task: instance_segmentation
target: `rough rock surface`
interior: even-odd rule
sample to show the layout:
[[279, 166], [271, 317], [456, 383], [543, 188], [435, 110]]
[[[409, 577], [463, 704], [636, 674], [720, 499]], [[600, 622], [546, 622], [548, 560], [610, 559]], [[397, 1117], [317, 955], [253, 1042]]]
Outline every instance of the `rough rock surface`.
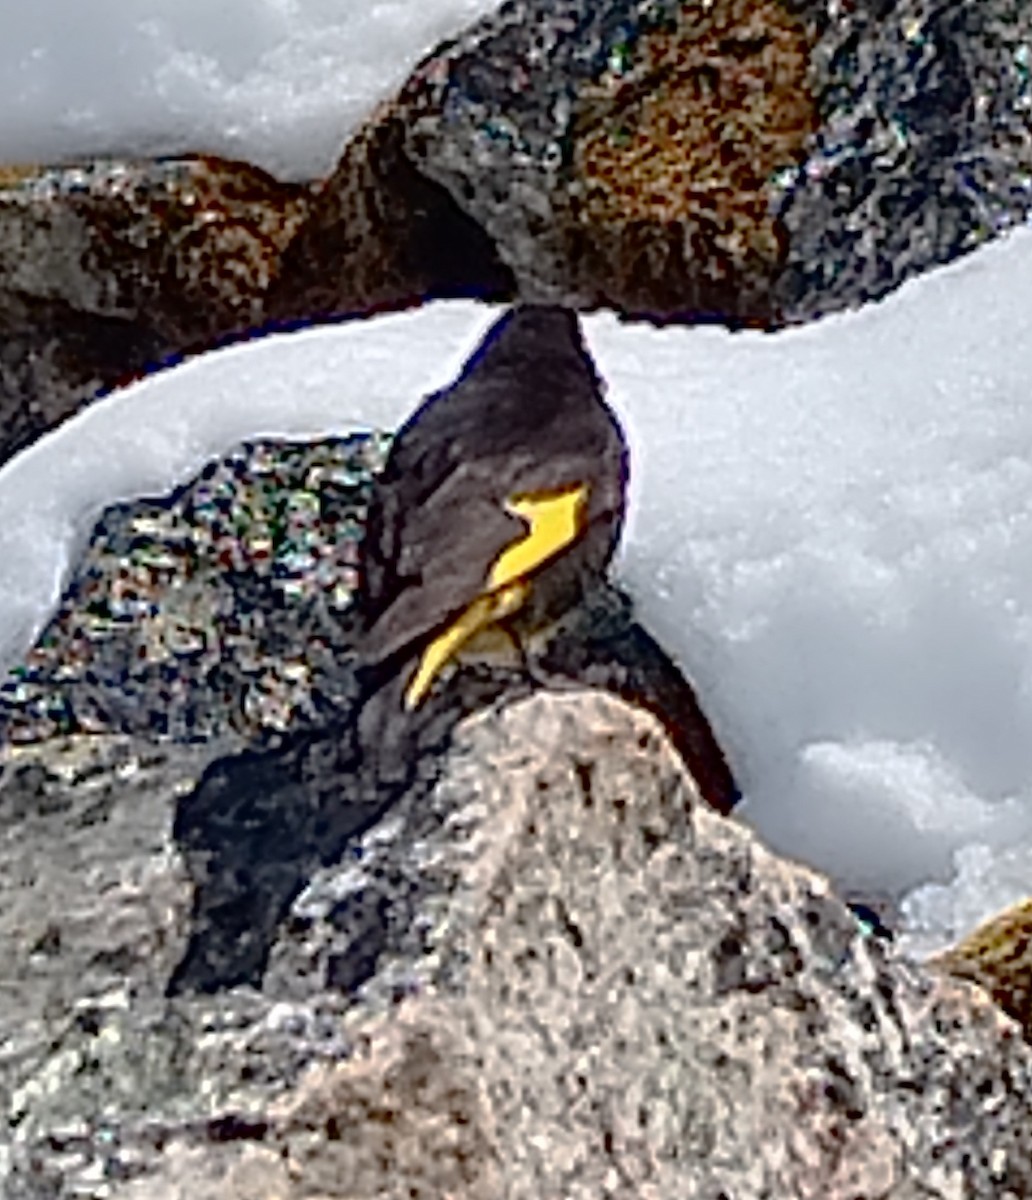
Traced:
[[809, 65], [822, 123], [803, 166], [773, 181], [774, 206], [786, 233], [787, 257], [777, 284], [778, 302], [788, 320], [800, 321], [879, 298], [910, 277], [967, 252], [1027, 218], [1032, 207], [1032, 8], [1021, 0], [867, 0], [843, 5], [835, 0], [806, 0], [804, 9], [822, 31]]
[[471, 297], [500, 301], [515, 296], [514, 280], [487, 234], [442, 187], [418, 171], [404, 152], [405, 114], [396, 103], [381, 105], [348, 143], [334, 172], [316, 188], [309, 214], [283, 255], [280, 273], [267, 298], [266, 317], [277, 322], [358, 315], [420, 303], [432, 298]]
[[775, 0], [758, 5], [740, 0], [718, 0], [710, 6], [666, 3], [515, 0], [425, 61], [401, 91], [410, 112], [405, 147], [422, 171], [440, 183], [489, 231], [524, 291], [582, 306], [610, 305], [625, 312], [763, 324], [771, 318], [770, 285], [782, 252], [765, 191], [771, 173], [802, 160], [806, 138], [817, 126], [817, 114], [806, 85], [810, 44], [805, 24]]
[[[355, 632], [351, 603], [370, 488], [391, 440], [385, 435], [356, 435], [348, 439], [243, 444], [168, 496], [120, 503], [103, 512], [53, 617], [23, 661], [0, 686], [0, 743], [33, 744], [60, 735], [118, 733], [193, 742], [235, 732], [260, 745], [350, 719], [360, 693], [353, 669]], [[739, 799], [732, 776], [688, 680], [636, 620], [629, 600], [614, 588], [602, 587], [552, 628], [539, 644], [524, 647], [523, 662], [473, 662], [454, 685], [436, 691], [425, 730], [396, 730], [404, 738], [442, 740], [460, 716], [507, 693], [525, 692], [535, 679], [561, 685], [574, 681], [613, 691], [657, 713], [695, 775], [706, 800], [724, 813]]]
[[[55, 745], [17, 756], [0, 787], [0, 1114], [0, 1189], [8, 1200], [138, 1200], [429, 1197], [548, 1200], [617, 1197], [970, 1198], [1016, 1200], [1032, 1190], [1032, 1049], [977, 989], [927, 973], [867, 936], [818, 875], [770, 855], [746, 829], [707, 810], [655, 720], [611, 697], [588, 693], [543, 695], [478, 716], [459, 730], [447, 758], [379, 818], [353, 833], [340, 857], [315, 869], [278, 933], [259, 985], [166, 996], [167, 983], [191, 934], [190, 867], [174, 831], [202, 752], [143, 749], [115, 739], [82, 739], [62, 766]], [[349, 777], [339, 776], [340, 805], [348, 804]]]
[[201, 157], [147, 161], [102, 161], [52, 168], [4, 169], [0, 174], [0, 421], [0, 463], [95, 394], [162, 361], [246, 332], [262, 322], [265, 292], [278, 268], [280, 254], [307, 211], [308, 188], [279, 182], [248, 164]]
[[169, 737], [179, 741], [206, 740], [232, 728], [251, 738], [315, 722], [326, 708], [344, 705], [355, 690], [349, 675], [352, 640], [350, 609], [365, 511], [374, 473], [381, 468], [389, 439], [381, 435], [294, 442], [272, 439], [242, 445], [209, 465], [171, 495], [114, 504], [100, 516], [56, 611], [21, 664], [0, 686], [0, 742], [35, 743], [60, 734], [119, 733]]
[[1026, 216], [1032, 195], [1032, 10], [1012, 0], [865, 0], [861, 3], [718, 0], [700, 5], [670, 0], [513, 0], [423, 61], [401, 94], [409, 110], [405, 148], [421, 171], [444, 186], [489, 232], [522, 289], [586, 306], [601, 304], [665, 319], [709, 319], [765, 325], [800, 321], [881, 296], [918, 271], [949, 260]]
[[958, 978], [968, 979], [980, 985], [1002, 1009], [1022, 1026], [1026, 1039], [1032, 1044], [1032, 899], [1026, 899], [1005, 909], [980, 925], [954, 945], [930, 960], [932, 964]]
[[917, 272], [951, 259], [1025, 218], [1032, 198], [1032, 9], [1017, 0], [721, 0], [511, 0], [421, 62], [399, 94], [377, 110], [346, 146], [334, 174], [310, 187], [282, 183], [247, 165], [203, 158], [29, 171], [0, 169], [0, 462], [101, 391], [168, 359], [266, 325], [362, 315], [439, 296], [537, 297], [668, 320], [771, 326], [806, 320], [881, 296]]

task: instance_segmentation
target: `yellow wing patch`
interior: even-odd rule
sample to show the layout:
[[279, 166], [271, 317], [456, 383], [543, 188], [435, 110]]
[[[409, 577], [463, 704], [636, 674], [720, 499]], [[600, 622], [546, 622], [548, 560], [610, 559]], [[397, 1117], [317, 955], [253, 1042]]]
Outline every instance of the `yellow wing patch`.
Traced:
[[441, 669], [479, 630], [512, 614], [524, 603], [529, 587], [525, 577], [576, 540], [581, 531], [588, 488], [586, 484], [579, 484], [565, 490], [514, 496], [504, 503], [507, 511], [527, 521], [529, 526], [525, 535], [504, 549], [492, 565], [487, 582], [487, 590], [467, 607], [451, 625], [433, 640], [424, 652], [405, 693], [405, 707], [411, 711], [421, 703]]
[[525, 576], [573, 542], [581, 532], [584, 506], [588, 488], [583, 484], [557, 492], [513, 497], [504, 503], [507, 511], [527, 521], [530, 525], [526, 535], [506, 548], [495, 561], [488, 579], [489, 591], [501, 587], [514, 580]]
[[409, 710], [416, 708], [425, 697], [438, 673], [461, 648], [467, 642], [482, 629], [517, 611], [524, 601], [529, 587], [525, 582], [517, 582], [500, 590], [482, 595], [464, 610], [457, 619], [426, 648], [405, 693], [405, 707]]

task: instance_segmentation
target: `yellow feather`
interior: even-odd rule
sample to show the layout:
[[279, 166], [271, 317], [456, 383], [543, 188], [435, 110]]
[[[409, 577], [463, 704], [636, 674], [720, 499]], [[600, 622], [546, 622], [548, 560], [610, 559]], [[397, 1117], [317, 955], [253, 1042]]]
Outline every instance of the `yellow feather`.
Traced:
[[581, 531], [584, 503], [588, 488], [582, 484], [559, 492], [514, 497], [505, 503], [507, 511], [528, 521], [530, 526], [525, 536], [505, 549], [495, 561], [488, 579], [488, 589], [492, 591], [528, 574], [574, 541]]
[[524, 601], [529, 585], [518, 583], [501, 590], [483, 595], [466, 608], [463, 613], [426, 648], [405, 693], [405, 707], [409, 710], [416, 708], [425, 697], [438, 673], [463, 646], [483, 628], [504, 618], [517, 610]]
[[439, 672], [478, 631], [512, 614], [524, 603], [529, 587], [524, 578], [574, 541], [581, 531], [587, 486], [580, 484], [562, 491], [515, 496], [505, 502], [507, 511], [526, 520], [530, 526], [525, 535], [503, 550], [493, 564], [488, 577], [487, 591], [471, 603], [450, 626], [435, 638], [425, 650], [405, 693], [405, 707], [411, 711], [421, 703]]

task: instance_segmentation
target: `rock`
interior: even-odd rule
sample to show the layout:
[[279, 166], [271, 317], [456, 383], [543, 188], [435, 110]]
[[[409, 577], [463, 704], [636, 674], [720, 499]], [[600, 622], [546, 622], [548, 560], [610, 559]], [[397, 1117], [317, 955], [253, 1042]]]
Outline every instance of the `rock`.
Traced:
[[111, 386], [144, 373], [148, 366], [157, 362], [168, 352], [168, 344], [158, 335], [124, 319], [79, 312], [62, 300], [43, 300], [4, 291], [0, 279], [0, 465]]
[[485, 232], [442, 187], [417, 170], [404, 153], [405, 115], [395, 103], [381, 106], [349, 141], [333, 174], [317, 188], [309, 215], [284, 253], [279, 277], [268, 298], [266, 317], [276, 321], [309, 320], [314, 317], [367, 315], [373, 311], [401, 308], [434, 298], [469, 297], [500, 301], [514, 297], [514, 280]]
[[1025, 217], [1030, 207], [1032, 12], [1007, 0], [905, 0], [856, 3], [723, 0], [684, 6], [670, 0], [514, 0], [429, 56], [404, 86], [400, 102], [407, 111], [405, 151], [421, 172], [444, 187], [489, 233], [525, 294], [658, 319], [772, 326], [802, 321], [884, 295], [913, 274], [950, 260]]
[[278, 267], [280, 253], [305, 216], [310, 193], [306, 186], [282, 183], [251, 165], [208, 157], [96, 162], [10, 174], [0, 195], [0, 276], [5, 291], [42, 300], [61, 301], [80, 312], [138, 322], [183, 349], [251, 328], [262, 319], [262, 297]]
[[96, 395], [162, 361], [273, 325], [361, 315], [449, 296], [547, 299], [649, 319], [777, 328], [879, 298], [913, 275], [951, 260], [1026, 218], [1032, 194], [1032, 10], [1011, 0], [857, 0], [717, 0], [697, 6], [659, 0], [514, 0], [427, 56], [402, 88], [350, 139], [332, 176], [309, 187], [278, 182], [256, 168], [206, 157], [0, 173], [0, 462]]
[[123, 381], [164, 360], [252, 330], [263, 321], [264, 295], [279, 267], [279, 257], [307, 211], [309, 188], [279, 182], [255, 167], [209, 157], [144, 161], [100, 161], [54, 168], [6, 169], [0, 177], [0, 328], [3, 334], [0, 375], [0, 463], [101, 390]]
[[311, 186], [283, 183], [252, 166], [207, 156], [147, 161], [96, 161], [66, 167], [0, 169], [0, 463], [100, 393], [173, 359], [281, 323], [369, 313], [418, 303], [436, 296], [472, 296], [500, 300], [513, 295], [512, 277], [484, 233], [439, 186], [418, 173], [400, 151], [404, 129], [390, 106], [378, 111], [351, 141], [331, 179]]
[[324, 720], [326, 712], [354, 700], [350, 606], [356, 578], [358, 551], [373, 473], [381, 466], [389, 439], [381, 435], [307, 442], [271, 439], [242, 445], [212, 463], [169, 496], [116, 503], [104, 511], [52, 617], [18, 669], [0, 687], [0, 742], [33, 743], [61, 734], [112, 733], [204, 741], [232, 729], [253, 740]]
[[983, 923], [953, 946], [929, 960], [931, 965], [957, 978], [970, 980], [984, 989], [1001, 1009], [1021, 1025], [1027, 1040], [1032, 1041], [1032, 900], [1025, 900], [1011, 906]]
[[0, 957], [8, 965], [0, 998], [0, 1084], [8, 1126], [0, 1144], [0, 1186], [9, 1200], [181, 1200], [191, 1197], [374, 1197], [563, 1198], [785, 1195], [795, 1198], [958, 1196], [1015, 1200], [1032, 1189], [1032, 1049], [978, 989], [928, 972], [864, 933], [821, 876], [769, 854], [749, 831], [707, 809], [655, 719], [610, 696], [587, 692], [537, 696], [475, 716], [457, 731], [448, 755], [326, 865], [314, 868], [277, 935], [260, 985], [167, 998], [162, 991], [190, 932], [188, 870], [172, 831], [198, 764], [165, 749], [164, 760], [102, 769], [62, 781], [48, 755], [10, 765], [0, 793]]
[[767, 180], [775, 170], [799, 161], [818, 120], [805, 84], [811, 40], [802, 21], [774, 0], [761, 4], [732, 0], [685, 8], [679, 20], [673, 4], [646, 5], [617, 0], [590, 5], [577, 0], [560, 5], [522, 0], [484, 19], [421, 63], [402, 90], [396, 104], [404, 117], [404, 152], [421, 174], [447, 190], [490, 236], [525, 296], [557, 300], [582, 308], [610, 305], [623, 312], [765, 324], [771, 316], [771, 279], [783, 251], [770, 213]]
[[910, 277], [954, 259], [1027, 219], [1032, 201], [1032, 8], [1009, 0], [870, 0], [844, 5], [834, 0], [805, 0], [804, 10], [822, 32], [811, 57], [811, 82], [822, 122], [803, 165], [774, 181], [773, 199], [789, 250], [777, 285], [777, 299], [788, 321], [801, 321], [883, 297]]
[[[242, 446], [208, 467], [170, 496], [119, 503], [104, 511], [53, 618], [19, 667], [0, 686], [0, 743], [34, 744], [59, 735], [120, 734], [195, 743], [235, 732], [258, 746], [353, 718], [360, 692], [353, 668], [355, 630], [351, 606], [370, 486], [386, 455], [387, 436], [360, 436], [297, 443], [270, 440]], [[614, 587], [599, 587], [523, 654], [523, 669], [485, 664], [458, 672], [425, 708], [424, 728], [400, 731], [402, 739], [416, 738], [409, 751], [398, 745], [386, 764], [404, 783], [421, 741], [425, 748], [441, 745], [461, 717], [506, 695], [525, 694], [533, 686], [590, 685], [616, 693], [658, 714], [699, 783], [703, 797], [720, 812], [729, 812], [740, 797], [733, 778], [689, 681], [635, 619], [631, 601]], [[403, 711], [395, 695], [387, 715]]]

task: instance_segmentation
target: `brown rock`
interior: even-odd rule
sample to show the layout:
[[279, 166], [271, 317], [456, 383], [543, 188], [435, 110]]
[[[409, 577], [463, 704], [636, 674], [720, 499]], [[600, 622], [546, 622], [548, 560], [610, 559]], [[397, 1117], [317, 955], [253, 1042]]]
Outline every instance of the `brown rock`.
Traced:
[[318, 189], [309, 216], [284, 255], [280, 277], [268, 300], [268, 316], [275, 320], [305, 319], [318, 315], [354, 315], [415, 304], [432, 297], [476, 296], [499, 301], [514, 295], [514, 280], [481, 227], [459, 207], [450, 194], [418, 171], [404, 152], [406, 113], [397, 103], [382, 106], [347, 144], [336, 170]]
[[309, 192], [303, 185], [283, 184], [247, 164], [204, 157], [136, 162], [102, 162], [55, 168], [6, 168], [0, 178], [0, 463], [102, 391], [124, 382], [161, 361], [245, 332], [262, 321], [265, 291], [278, 268], [280, 254], [306, 212]]
[[563, 224], [574, 288], [593, 304], [665, 316], [720, 316], [733, 322], [767, 323], [771, 308], [770, 285], [785, 255], [785, 234], [771, 211], [768, 183], [774, 172], [802, 158], [806, 142], [817, 126], [817, 114], [806, 82], [810, 44], [802, 23], [773, 0], [715, 4], [706, 19], [646, 33], [635, 48], [635, 67], [627, 76], [611, 68], [581, 94], [582, 109], [574, 125], [573, 174]]
[[987, 992], [1000, 1009], [1021, 1024], [1027, 1040], [1032, 1041], [1032, 899], [1027, 899], [1012, 906], [983, 923], [954, 946], [930, 959], [928, 965], [957, 978], [969, 980], [977, 984]]
[[133, 321], [183, 351], [247, 329], [261, 320], [264, 293], [278, 267], [280, 254], [306, 213], [309, 193], [305, 186], [281, 183], [248, 164], [205, 156], [147, 161], [104, 161], [39, 170], [14, 169], [0, 193], [0, 289], [23, 296], [64, 303], [79, 312]]
[[411, 113], [405, 149], [423, 173], [449, 189], [491, 234], [525, 291], [584, 307], [611, 306], [624, 314], [766, 326], [776, 319], [773, 284], [786, 257], [785, 236], [773, 212], [771, 178], [803, 161], [820, 118], [808, 82], [816, 30], [779, 0], [717, 0], [705, 6], [658, 5], [650, 16], [643, 6], [612, 0], [594, 10], [579, 3], [576, 28], [537, 0], [523, 0], [521, 23], [503, 14], [485, 20], [420, 66], [401, 93]]

